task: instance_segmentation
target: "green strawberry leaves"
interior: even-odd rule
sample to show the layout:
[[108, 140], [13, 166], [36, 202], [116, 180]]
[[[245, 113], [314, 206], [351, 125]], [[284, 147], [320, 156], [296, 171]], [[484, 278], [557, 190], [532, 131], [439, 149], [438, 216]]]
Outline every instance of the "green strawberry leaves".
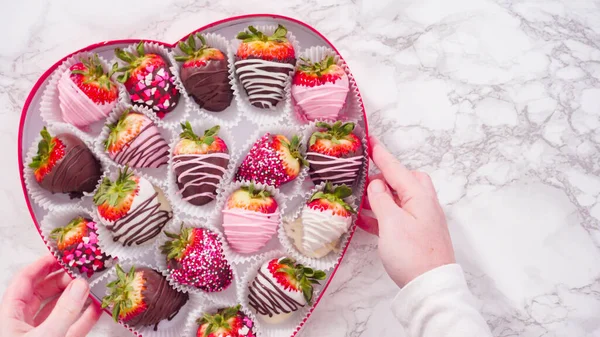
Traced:
[[278, 263], [285, 267], [281, 267], [276, 271], [286, 273], [290, 278], [292, 280], [297, 282], [299, 290], [301, 290], [308, 304], [311, 304], [313, 296], [313, 285], [315, 284], [319, 285], [321, 280], [325, 280], [327, 276], [325, 272], [320, 270], [315, 270], [298, 263], [294, 260], [286, 257], [279, 260]]
[[125, 168], [119, 171], [119, 176], [115, 182], [111, 181], [109, 177], [105, 177], [93, 198], [93, 201], [95, 205], [99, 206], [107, 202], [110, 207], [117, 207], [129, 194], [137, 189], [138, 183], [133, 179], [134, 175], [132, 171], [131, 172], [127, 166]]
[[244, 42], [261, 41], [265, 42], [270, 41], [283, 42], [287, 41], [286, 35], [288, 31], [283, 25], [279, 24], [276, 30], [271, 36], [267, 36], [262, 32], [258, 30], [253, 26], [249, 26], [247, 30], [239, 33], [236, 38]]
[[110, 294], [104, 297], [102, 300], [101, 306], [103, 309], [112, 306], [112, 316], [115, 321], [118, 322], [121, 312], [134, 305], [130, 298], [130, 293], [133, 289], [132, 284], [135, 280], [135, 267], [131, 267], [130, 271], [127, 274], [118, 263], [115, 269], [116, 271], [117, 279], [111, 282], [106, 285], [110, 292]]
[[351, 134], [355, 128], [355, 124], [351, 122], [343, 123], [340, 121], [336, 121], [333, 125], [323, 122], [317, 122], [316, 125], [317, 127], [325, 129], [325, 131], [318, 131], [313, 133], [309, 141], [309, 146], [314, 145], [318, 139], [324, 139], [331, 140], [334, 144], [339, 144], [339, 140], [343, 139], [347, 136]]
[[[202, 34], [198, 33], [196, 34], [192, 34], [188, 37], [186, 41], [180, 41], [178, 44], [179, 49], [187, 55], [175, 56], [175, 60], [179, 62], [184, 62], [192, 59], [201, 58], [203, 54], [206, 49], [211, 48], [207, 45], [205, 37]], [[197, 49], [196, 37], [200, 40], [201, 44]]]
[[206, 313], [201, 318], [196, 321], [201, 326], [207, 325], [204, 331], [203, 337], [208, 337], [212, 333], [220, 329], [230, 330], [231, 327], [228, 321], [238, 315], [241, 309], [241, 305], [238, 305], [218, 310], [216, 314], [213, 315]]
[[178, 261], [184, 257], [187, 247], [192, 243], [193, 237], [193, 228], [187, 227], [184, 228], [182, 222], [180, 229], [180, 234], [173, 233], [166, 231], [163, 232], [167, 237], [172, 239], [165, 242], [160, 248], [162, 253], [166, 255], [168, 261], [174, 259]]
[[256, 187], [253, 183], [251, 183], [247, 186], [242, 186], [241, 189], [242, 190], [247, 192], [251, 198], [262, 199], [271, 197], [271, 193], [270, 192], [266, 190], [258, 189]]
[[182, 132], [180, 134], [180, 139], [186, 139], [195, 141], [199, 145], [205, 144], [209, 147], [215, 141], [220, 130], [220, 126], [216, 125], [209, 129], [205, 130], [202, 137], [198, 137], [194, 132], [190, 122], [186, 121], [185, 123], [181, 123]]
[[289, 151], [292, 157], [296, 159], [300, 162], [301, 166], [308, 166], [309, 164], [308, 162], [300, 152], [300, 148], [302, 144], [298, 135], [295, 135], [291, 138], [293, 139], [289, 142], [281, 141], [282, 145], [284, 145]]
[[305, 73], [313, 74], [313, 73], [320, 77], [333, 65], [335, 64], [334, 56], [328, 56], [323, 59], [319, 62], [313, 62], [308, 59], [304, 58], [300, 58], [299, 70]]
[[351, 188], [345, 185], [334, 186], [328, 181], [322, 191], [318, 191], [313, 194], [310, 199], [309, 203], [313, 201], [321, 199], [325, 199], [329, 201], [340, 205], [346, 210], [352, 214], [356, 214], [356, 210], [355, 210], [344, 200], [353, 194]]
[[32, 161], [29, 165], [30, 168], [37, 169], [39, 168], [47, 162], [54, 148], [53, 138], [48, 131], [45, 126], [40, 132], [42, 138], [38, 144], [38, 148], [37, 155], [33, 157]]

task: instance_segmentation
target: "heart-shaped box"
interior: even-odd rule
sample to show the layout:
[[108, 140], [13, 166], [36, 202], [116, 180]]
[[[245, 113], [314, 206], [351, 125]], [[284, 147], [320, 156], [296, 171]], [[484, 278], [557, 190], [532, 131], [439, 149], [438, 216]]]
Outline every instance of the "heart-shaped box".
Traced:
[[[337, 251], [331, 253], [324, 259], [310, 258], [295, 250], [293, 240], [288, 237], [282, 225], [263, 250], [249, 256], [239, 256], [223, 241], [224, 256], [230, 261], [234, 279], [232, 289], [222, 293], [204, 293], [191, 291], [189, 300], [172, 322], [161, 323], [157, 331], [128, 327], [135, 335], [154, 336], [195, 336], [197, 328], [194, 321], [205, 312], [230, 304], [241, 303], [245, 313], [256, 322], [256, 336], [295, 336], [306, 322], [324, 294], [343, 258], [356, 228], [356, 215], [349, 229], [340, 239]], [[63, 223], [76, 215], [95, 217], [90, 194], [77, 201], [71, 201], [63, 195], [52, 195], [36, 187], [26, 162], [34, 153], [40, 129], [46, 125], [55, 133], [65, 132], [75, 134], [99, 157], [106, 175], [114, 174], [117, 165], [101, 151], [103, 120], [82, 131], [61, 121], [54, 87], [60, 76], [73, 62], [73, 56], [98, 53], [108, 69], [108, 61], [114, 62], [114, 48], [131, 48], [141, 40], [130, 40], [106, 41], [89, 46], [64, 57], [48, 69], [35, 84], [25, 102], [20, 121], [18, 151], [22, 187], [27, 205], [37, 230], [51, 252], [58, 257], [56, 245], [49, 237], [49, 232], [57, 222]], [[223, 137], [235, 145], [228, 174], [219, 188], [219, 193], [228, 193], [236, 183], [232, 181], [236, 169], [254, 142], [266, 132], [277, 132], [285, 135], [298, 131], [306, 138], [316, 130], [315, 122], [311, 123], [305, 120], [291, 94], [291, 76], [286, 86], [284, 100], [271, 112], [262, 113], [251, 106], [232, 65], [230, 64], [230, 79], [235, 98], [229, 107], [219, 115], [202, 109], [186, 94], [180, 83], [178, 87], [182, 95], [177, 108], [162, 120], [152, 115], [151, 111], [136, 107], [154, 121], [171, 147], [176, 140], [175, 125], [189, 119], [195, 126], [220, 124], [225, 131]], [[302, 22], [288, 17], [269, 14], [255, 14], [228, 18], [205, 26], [191, 33], [203, 33], [214, 44], [225, 43], [230, 62], [234, 57], [235, 35], [251, 25], [262, 27], [285, 25], [289, 31], [288, 38], [294, 45], [298, 57], [321, 58], [331, 54], [348, 75], [350, 91], [341, 113], [344, 119], [355, 121], [362, 142], [364, 159], [353, 193], [347, 200], [360, 212], [368, 169], [368, 127], [363, 103], [352, 74], [335, 47], [317, 30]], [[263, 261], [285, 255], [290, 256], [310, 267], [326, 270], [327, 276], [325, 283], [316, 287], [313, 304], [298, 311], [288, 323], [271, 326], [255, 316], [247, 301], [248, 286]], [[323, 188], [323, 184], [314, 185], [304, 169], [296, 182], [284, 185], [273, 193], [281, 200], [282, 221], [292, 222], [300, 213], [301, 208], [312, 193]], [[222, 238], [222, 214], [218, 211], [226, 201], [218, 196], [211, 209], [198, 210], [187, 207], [177, 207], [177, 200], [173, 209], [177, 220], [213, 230]], [[123, 265], [149, 266], [160, 271], [160, 254], [156, 244], [145, 248], [149, 251], [124, 257], [117, 256]], [[176, 44], [144, 40], [146, 48], [163, 55], [170, 62], [171, 70], [179, 80], [180, 65], [174, 59], [181, 53]], [[91, 285], [91, 298], [98, 303], [106, 293], [106, 285], [116, 271], [112, 267], [87, 279]], [[147, 171], [142, 170], [141, 175], [164, 190], [172, 205], [174, 196], [169, 196], [170, 185], [167, 170]], [[130, 104], [130, 97], [120, 84], [119, 103], [110, 114], [117, 114], [124, 104]], [[73, 277], [85, 277], [62, 263], [66, 271]], [[169, 283], [179, 291], [190, 291], [186, 287], [182, 287]], [[189, 35], [179, 40], [185, 41]]]

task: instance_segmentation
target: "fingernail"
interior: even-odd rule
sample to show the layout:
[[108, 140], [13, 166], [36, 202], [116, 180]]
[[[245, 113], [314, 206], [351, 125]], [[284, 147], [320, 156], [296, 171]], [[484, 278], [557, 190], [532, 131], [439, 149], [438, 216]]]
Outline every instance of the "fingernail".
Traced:
[[374, 179], [369, 185], [369, 190], [373, 193], [381, 193], [385, 192], [386, 188], [384, 183], [379, 179]]
[[69, 291], [69, 294], [73, 300], [80, 301], [82, 301], [86, 299], [88, 295], [88, 287], [87, 282], [84, 281], [80, 279], [76, 279], [71, 283]]

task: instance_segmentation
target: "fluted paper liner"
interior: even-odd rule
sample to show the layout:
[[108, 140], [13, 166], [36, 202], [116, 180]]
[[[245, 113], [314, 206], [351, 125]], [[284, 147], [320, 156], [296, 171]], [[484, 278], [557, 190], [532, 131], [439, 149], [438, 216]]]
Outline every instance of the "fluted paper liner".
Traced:
[[[238, 160], [239, 152], [232, 133], [226, 128], [221, 128], [218, 135], [225, 143], [228, 148], [230, 157], [225, 173], [218, 184], [216, 192], [217, 196], [213, 201], [201, 206], [197, 206], [185, 201], [182, 197], [176, 182], [176, 176], [173, 168], [174, 160], [174, 151], [175, 147], [180, 140], [179, 134], [181, 129], [179, 127], [171, 129], [173, 136], [170, 142], [169, 159], [167, 171], [167, 193], [175, 209], [188, 215], [199, 218], [203, 218], [212, 217], [219, 208], [218, 197], [223, 191], [227, 184], [235, 173], [236, 164]], [[216, 125], [210, 122], [199, 120], [195, 120], [190, 122], [195, 133], [199, 136], [203, 135], [204, 131], [211, 128]]]
[[[103, 129], [100, 135], [96, 140], [94, 146], [95, 152], [100, 159], [107, 165], [116, 166], [122, 169], [126, 166], [118, 163], [109, 156], [104, 144], [110, 133], [109, 125], [117, 122], [122, 114], [128, 109], [134, 112], [142, 113], [156, 124], [148, 110], [143, 109], [138, 106], [132, 106], [125, 104], [119, 104], [109, 116]], [[168, 163], [158, 168], [135, 168], [136, 171], [140, 173], [154, 185], [164, 188], [166, 185], [165, 178], [167, 174]], [[159, 132], [167, 144], [172, 137], [170, 130], [156, 125]]]
[[[226, 206], [226, 201], [233, 192], [244, 186], [248, 186], [249, 182], [232, 182], [225, 188], [224, 192], [220, 194], [219, 198], [225, 199], [217, 203], [223, 207], [208, 221], [208, 225], [216, 228], [224, 234], [226, 244], [223, 247], [225, 254], [233, 264], [242, 264], [253, 261], [262, 254], [275, 250], [280, 248], [277, 238], [277, 230], [267, 242], [259, 251], [249, 254], [238, 253], [232, 248], [227, 239], [223, 225], [223, 216], [222, 211]], [[278, 225], [278, 229], [282, 225], [283, 213], [286, 207], [285, 199], [278, 190], [270, 186], [259, 184], [253, 184], [258, 189], [264, 189], [270, 192], [272, 197], [274, 198], [278, 205], [278, 212], [280, 212], [280, 221]]]
[[[306, 193], [302, 197], [303, 201], [291, 214], [284, 217], [283, 224], [278, 231], [278, 236], [281, 243], [287, 253], [293, 258], [302, 264], [317, 269], [328, 271], [332, 270], [337, 264], [342, 254], [343, 249], [349, 242], [351, 232], [356, 224], [357, 216], [353, 214], [351, 224], [348, 229], [337, 241], [334, 249], [326, 255], [320, 258], [311, 257], [307, 255], [295, 245], [294, 238], [290, 237], [290, 223], [301, 217], [302, 211], [305, 204], [309, 201], [313, 194], [324, 189], [325, 183], [321, 183], [312, 190]], [[344, 199], [353, 209], [357, 210], [354, 195]], [[302, 233], [299, 233], [301, 240], [302, 238]], [[325, 226], [328, 224], [322, 224]]]
[[80, 216], [89, 219], [93, 218], [90, 210], [81, 206], [74, 206], [50, 213], [45, 216], [40, 223], [40, 231], [49, 250], [63, 268], [65, 268], [70, 276], [84, 279], [88, 281], [91, 287], [95, 285], [98, 281], [102, 279], [104, 274], [108, 273], [116, 260], [108, 260], [105, 262], [106, 268], [105, 270], [95, 272], [90, 278], [85, 274], [80, 273], [76, 267], [71, 267], [62, 260], [62, 255], [57, 248], [56, 241], [51, 238], [51, 233], [54, 229], [65, 226], [71, 222], [74, 219]]
[[[234, 126], [239, 122], [241, 115], [240, 110], [236, 102], [235, 98], [233, 98], [230, 105], [222, 111], [218, 112], [211, 111], [200, 107], [187, 92], [185, 93], [189, 96], [191, 111], [191, 115], [195, 118], [207, 119], [211, 123], [220, 125], [224, 127], [229, 127]], [[212, 33], [201, 33], [205, 39], [208, 46], [219, 49], [229, 61], [229, 41], [224, 37], [218, 34]], [[177, 62], [171, 67], [171, 71], [181, 78], [180, 73], [183, 62]], [[186, 55], [177, 46], [172, 50], [173, 56], [182, 56]], [[196, 37], [196, 33], [193, 34], [196, 42], [196, 46], [200, 46], [201, 42], [199, 38]]]
[[[58, 124], [63, 124], [81, 132], [86, 141], [91, 141], [100, 134], [105, 117], [91, 124], [87, 127], [81, 129], [65, 121], [62, 116], [57, 86], [60, 79], [65, 72], [73, 65], [80, 62], [80, 59], [88, 58], [96, 54], [92, 52], [82, 52], [74, 55], [65, 60], [53, 73], [43, 92], [40, 103], [40, 115], [45, 122], [51, 125]], [[118, 95], [116, 105], [123, 100], [124, 87], [116, 81], [114, 81], [118, 89]], [[101, 64], [105, 72], [110, 72], [111, 68], [106, 60], [102, 57], [98, 56]]]
[[[42, 138], [41, 135], [38, 134], [32, 143], [27, 153], [24, 164], [24, 170], [23, 175], [26, 188], [29, 195], [34, 202], [46, 210], [54, 211], [64, 209], [81, 204], [83, 198], [77, 199], [70, 199], [69, 194], [53, 193], [41, 187], [35, 178], [34, 173], [34, 169], [30, 168], [29, 165], [37, 154], [38, 144]], [[51, 135], [55, 136], [66, 133], [73, 134], [83, 141], [86, 146], [94, 153], [93, 148], [93, 144], [89, 142], [89, 138], [83, 136], [83, 132], [75, 128], [64, 123], [61, 123], [46, 127]], [[96, 155], [103, 170], [108, 166]], [[93, 194], [93, 192], [87, 193], [83, 195]]]
[[216, 234], [222, 246], [223, 247], [227, 244], [221, 232], [212, 226], [209, 226], [206, 221], [189, 218], [177, 218], [168, 225], [158, 237], [154, 258], [159, 271], [167, 278], [172, 287], [183, 292], [194, 293], [205, 298], [214, 303], [233, 303], [236, 299], [236, 289], [239, 278], [236, 270], [230, 260], [225, 254], [223, 249], [223, 254], [229, 263], [232, 271], [233, 277], [231, 284], [225, 289], [219, 292], [208, 292], [192, 286], [182, 284], [173, 279], [171, 271], [168, 269], [166, 256], [162, 253], [160, 247], [170, 240], [164, 233], [166, 231], [173, 233], [180, 233], [181, 226], [196, 228], [202, 228], [210, 231]]
[[[345, 62], [335, 51], [328, 47], [322, 46], [314, 46], [303, 50], [298, 59], [302, 58], [310, 60], [312, 62], [319, 62], [329, 56], [334, 56], [334, 62], [344, 70], [348, 77], [349, 83], [349, 89], [346, 100], [339, 113], [337, 118], [326, 120], [330, 121], [334, 121], [338, 120], [347, 121], [359, 120], [363, 118], [363, 109], [357, 84], [349, 68]], [[301, 125], [310, 123], [313, 120], [308, 120], [305, 114], [297, 104], [290, 90], [287, 92], [288, 98], [292, 103], [292, 116], [291, 120], [295, 123]], [[297, 68], [300, 63], [298, 61]]]
[[[253, 318], [261, 337], [274, 337], [291, 336], [298, 328], [300, 324], [308, 315], [314, 306], [315, 302], [318, 298], [323, 285], [327, 283], [327, 280], [323, 280], [320, 285], [313, 285], [313, 301], [312, 305], [307, 305], [296, 312], [287, 320], [278, 324], [270, 324], [264, 321], [260, 318], [256, 314], [253, 308], [249, 306], [249, 287], [251, 283], [255, 278], [261, 266], [272, 259], [289, 256], [281, 251], [275, 251], [261, 255], [260, 258], [254, 261], [242, 278], [239, 284], [238, 295], [239, 302], [254, 316]], [[327, 273], [327, 279], [331, 276]]]
[[[172, 111], [168, 113], [161, 119], [157, 116], [155, 111], [148, 107], [131, 101], [128, 91], [125, 88], [124, 93], [127, 103], [133, 105], [146, 112], [147, 115], [154, 121], [156, 125], [163, 126], [176, 125], [189, 117], [191, 109], [191, 101], [184, 88], [178, 73], [172, 72], [174, 77], [174, 85], [180, 93], [180, 97], [177, 105]], [[169, 50], [165, 46], [152, 42], [144, 42], [144, 50], [145, 54], [156, 54], [161, 56], [167, 64], [166, 68], [170, 70], [171, 67], [176, 64], [176, 62]], [[137, 55], [136, 49], [137, 43], [122, 49], [123, 50]], [[111, 61], [111, 64], [118, 61], [119, 67], [125, 66], [127, 64], [116, 57]], [[112, 78], [116, 78], [120, 73], [115, 73]]]
[[[231, 42], [231, 47], [229, 53], [229, 57], [230, 77], [235, 99], [239, 108], [246, 117], [260, 125], [273, 125], [281, 123], [291, 114], [292, 110], [291, 100], [286, 98], [291, 88], [292, 79], [294, 71], [290, 71], [290, 75], [285, 86], [282, 100], [276, 105], [274, 109], [260, 109], [250, 104], [248, 97], [242, 84], [236, 74], [234, 63], [236, 53], [241, 41], [234, 38]], [[288, 30], [286, 37], [293, 46], [297, 60], [300, 52], [300, 45], [295, 36]], [[255, 26], [255, 28], [267, 35], [272, 35], [277, 28], [277, 25], [267, 25], [265, 26]]]

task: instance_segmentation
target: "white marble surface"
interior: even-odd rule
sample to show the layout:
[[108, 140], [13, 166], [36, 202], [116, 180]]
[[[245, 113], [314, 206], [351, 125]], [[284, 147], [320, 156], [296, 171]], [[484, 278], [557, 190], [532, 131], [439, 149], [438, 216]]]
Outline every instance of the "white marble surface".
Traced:
[[[246, 13], [271, 12], [295, 17], [316, 27], [336, 44], [351, 66], [364, 97], [373, 135], [379, 135], [408, 166], [431, 173], [447, 213], [459, 262], [465, 267], [470, 285], [495, 336], [600, 336], [600, 52], [600, 5], [599, 1], [467, 0], [339, 0], [243, 1], [222, 0], [218, 1], [105, 1], [92, 4], [86, 1], [30, 0], [3, 3], [4, 17], [0, 24], [3, 35], [0, 59], [0, 149], [4, 164], [0, 168], [0, 212], [5, 220], [0, 225], [0, 289], [4, 289], [15, 270], [46, 252], [32, 224], [21, 193], [16, 158], [18, 121], [24, 101], [33, 84], [44, 70], [65, 54], [97, 41], [133, 37], [172, 41], [213, 20]], [[387, 308], [397, 289], [385, 273], [377, 256], [376, 240], [362, 232], [357, 235], [331, 287], [301, 336], [404, 336]], [[129, 336], [127, 332], [104, 317], [91, 335]]]

